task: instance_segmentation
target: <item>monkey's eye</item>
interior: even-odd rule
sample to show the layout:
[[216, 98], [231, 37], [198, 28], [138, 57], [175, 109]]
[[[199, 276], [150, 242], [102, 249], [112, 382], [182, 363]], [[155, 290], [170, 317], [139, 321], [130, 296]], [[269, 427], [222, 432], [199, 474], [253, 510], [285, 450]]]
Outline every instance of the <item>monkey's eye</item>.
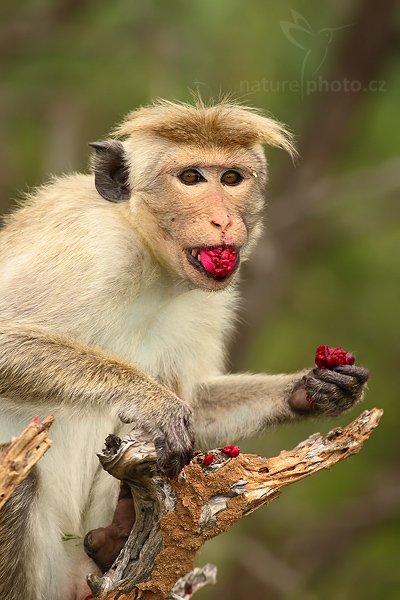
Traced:
[[186, 185], [193, 185], [203, 181], [206, 181], [204, 177], [202, 176], [200, 172], [194, 169], [190, 169], [183, 171], [179, 176], [180, 181]]
[[229, 171], [224, 172], [222, 176], [221, 177], [221, 182], [222, 184], [231, 186], [238, 185], [243, 179], [243, 177], [237, 171], [231, 170], [227, 170]]

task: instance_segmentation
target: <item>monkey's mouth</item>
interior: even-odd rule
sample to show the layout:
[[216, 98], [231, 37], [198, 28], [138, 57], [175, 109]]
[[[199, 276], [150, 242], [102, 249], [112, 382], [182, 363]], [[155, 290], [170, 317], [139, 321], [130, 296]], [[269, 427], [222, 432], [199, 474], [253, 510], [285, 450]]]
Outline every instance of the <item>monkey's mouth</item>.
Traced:
[[218, 246], [189, 248], [185, 251], [188, 259], [191, 264], [208, 277], [221, 281], [227, 279], [236, 270], [239, 265], [240, 260], [239, 251], [235, 246], [222, 245]]

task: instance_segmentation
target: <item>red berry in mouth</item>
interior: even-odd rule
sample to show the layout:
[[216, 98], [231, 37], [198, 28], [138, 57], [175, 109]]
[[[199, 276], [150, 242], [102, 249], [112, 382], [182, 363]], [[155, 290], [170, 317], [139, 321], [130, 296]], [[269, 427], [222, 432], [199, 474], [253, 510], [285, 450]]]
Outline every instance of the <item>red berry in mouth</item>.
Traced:
[[326, 345], [322, 345], [317, 347], [315, 357], [315, 364], [320, 368], [333, 370], [335, 367], [343, 365], [353, 365], [355, 361], [354, 355], [340, 347], [330, 347]]
[[220, 246], [212, 249], [202, 249], [200, 250], [198, 259], [205, 270], [213, 275], [220, 277], [226, 277], [234, 269], [236, 262], [237, 252], [235, 249], [228, 247]]

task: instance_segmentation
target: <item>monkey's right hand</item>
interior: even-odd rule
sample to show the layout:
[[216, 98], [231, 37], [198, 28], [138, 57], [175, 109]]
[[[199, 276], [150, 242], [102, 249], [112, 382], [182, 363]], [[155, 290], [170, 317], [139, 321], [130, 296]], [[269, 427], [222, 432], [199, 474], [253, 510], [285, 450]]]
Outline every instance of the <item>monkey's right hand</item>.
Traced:
[[195, 439], [194, 430], [192, 422], [192, 411], [186, 403], [181, 402], [180, 410], [176, 411], [173, 415], [168, 415], [167, 419], [158, 424], [158, 428], [154, 439], [159, 465], [168, 476], [172, 477], [176, 477], [184, 466], [189, 463], [193, 456]]
[[[169, 403], [167, 411], [160, 408], [158, 412], [152, 419], [153, 425], [149, 427], [148, 422], [142, 427], [154, 436], [154, 442], [158, 459], [158, 465], [164, 472], [168, 476], [173, 478], [177, 476], [183, 467], [190, 462], [194, 453], [194, 442], [195, 438], [192, 420], [192, 411], [188, 404], [173, 395], [173, 402]], [[121, 420], [126, 423], [131, 422], [138, 423], [138, 419], [137, 410], [131, 417], [130, 411], [124, 410], [120, 414]]]

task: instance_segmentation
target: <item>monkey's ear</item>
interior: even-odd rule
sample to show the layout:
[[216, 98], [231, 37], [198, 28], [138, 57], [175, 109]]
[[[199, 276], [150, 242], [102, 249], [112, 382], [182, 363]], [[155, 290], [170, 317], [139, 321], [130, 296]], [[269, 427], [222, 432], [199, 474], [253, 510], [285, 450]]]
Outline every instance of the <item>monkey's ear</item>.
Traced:
[[112, 140], [105, 140], [88, 144], [96, 151], [94, 162], [95, 186], [99, 194], [107, 200], [116, 203], [128, 200], [130, 196], [128, 180], [128, 168], [126, 160], [124, 148], [121, 142]]

